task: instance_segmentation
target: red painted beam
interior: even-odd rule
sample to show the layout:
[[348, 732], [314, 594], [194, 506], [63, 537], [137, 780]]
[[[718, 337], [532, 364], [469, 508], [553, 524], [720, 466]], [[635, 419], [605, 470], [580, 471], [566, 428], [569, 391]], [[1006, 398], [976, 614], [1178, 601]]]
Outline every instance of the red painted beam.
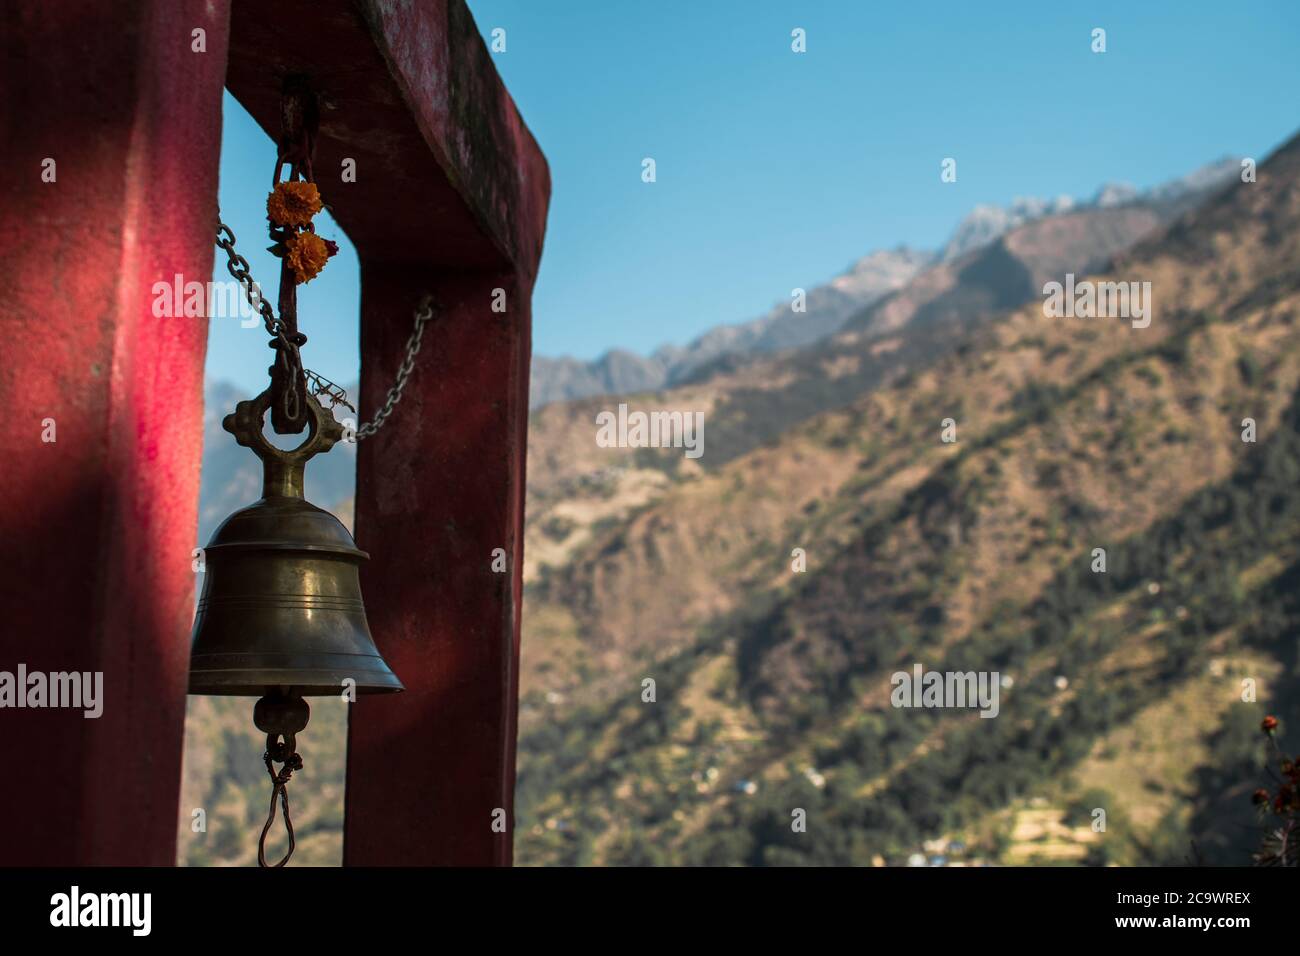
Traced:
[[[362, 269], [362, 418], [374, 416], [396, 374], [421, 292], [434, 291], [442, 310], [425, 332], [422, 352], [403, 401], [383, 431], [359, 448], [356, 508], [357, 543], [372, 555], [361, 577], [371, 629], [381, 651], [407, 686], [404, 694], [358, 701], [351, 710], [344, 853], [348, 865], [509, 865], [511, 858], [531, 293], [541, 253], [550, 180], [544, 159], [498, 76], [463, 0], [417, 2], [285, 0], [272, 5], [235, 0], [228, 87], [270, 135], [277, 135], [281, 76], [306, 73], [321, 92], [322, 110], [315, 170], [325, 201], [357, 247]], [[356, 160], [357, 182], [343, 184], [339, 174], [344, 158]], [[492, 552], [499, 547], [509, 556], [506, 574], [492, 571]], [[505, 289], [507, 312], [492, 312], [494, 289]], [[491, 828], [498, 809], [510, 825], [503, 834]]]
[[[228, 6], [226, 0], [143, 0], [121, 5], [88, 0], [17, 0], [6, 5], [0, 40], [0, 263], [0, 408], [0, 439], [6, 454], [0, 473], [0, 608], [0, 671], [103, 672], [102, 715], [94, 720], [73, 709], [0, 709], [0, 865], [173, 864], [194, 582], [189, 556], [196, 535], [206, 318], [154, 318], [152, 284], [178, 274], [202, 282], [211, 276]], [[43, 419], [54, 419], [56, 442], [43, 442]], [[42, 163], [53, 158], [56, 181], [42, 182]], [[193, 30], [204, 29], [206, 52], [193, 51]]]

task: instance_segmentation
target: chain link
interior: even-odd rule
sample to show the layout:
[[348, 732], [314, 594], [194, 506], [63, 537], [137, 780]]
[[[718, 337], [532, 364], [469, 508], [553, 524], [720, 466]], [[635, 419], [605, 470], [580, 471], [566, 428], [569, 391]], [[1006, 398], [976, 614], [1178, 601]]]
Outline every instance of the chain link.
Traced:
[[[277, 338], [296, 360], [299, 351], [285, 337], [283, 323], [263, 296], [259, 285], [252, 279], [250, 266], [246, 259], [234, 250], [236, 238], [232, 230], [218, 218], [216, 244], [227, 252], [227, 269], [241, 285], [250, 304], [261, 316], [268, 333]], [[405, 354], [394, 385], [389, 389], [384, 405], [372, 421], [356, 428], [355, 437], [357, 441], [374, 435], [385, 423], [403, 397], [403, 392], [421, 347], [424, 326], [433, 316], [432, 295], [426, 293], [421, 299], [414, 313], [415, 325], [406, 345]], [[328, 394], [334, 404], [343, 404], [351, 409], [345, 391], [309, 369], [304, 369], [304, 373], [316, 387], [316, 394]]]

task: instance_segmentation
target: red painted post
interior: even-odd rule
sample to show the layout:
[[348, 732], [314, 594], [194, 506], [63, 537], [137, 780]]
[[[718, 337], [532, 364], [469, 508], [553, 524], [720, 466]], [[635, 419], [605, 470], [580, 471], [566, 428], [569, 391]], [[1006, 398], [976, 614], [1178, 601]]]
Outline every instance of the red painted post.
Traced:
[[[196, 536], [206, 318], [154, 318], [152, 284], [180, 275], [201, 282], [211, 277], [228, 0], [141, 0], [123, 5], [84, 0], [17, 0], [5, 7], [0, 60], [0, 315], [0, 440], [5, 452], [0, 474], [0, 608], [0, 671], [102, 672], [102, 716], [92, 719], [73, 709], [0, 709], [0, 865], [173, 864], [194, 581], [189, 556]], [[202, 30], [203, 52], [196, 52], [195, 30]]]
[[[383, 653], [408, 684], [401, 700], [362, 702], [351, 713], [345, 861], [350, 864], [508, 865], [511, 860], [519, 614], [529, 342], [527, 321], [519, 322], [526, 300], [513, 280], [488, 273], [429, 275], [419, 276], [437, 290], [441, 309], [426, 333], [422, 360], [390, 425], [358, 449], [358, 543], [373, 556], [363, 582], [373, 633], [384, 635]], [[394, 319], [410, 309], [415, 284], [404, 267], [363, 263], [363, 346], [378, 361], [363, 373], [363, 406], [379, 408], [397, 366], [407, 332]], [[502, 288], [517, 312], [494, 316], [488, 307], [493, 288]], [[501, 549], [503, 573], [493, 570], [493, 550]], [[499, 810], [504, 833], [492, 830], [493, 813]]]
[[[372, 555], [361, 580], [375, 642], [408, 689], [402, 694], [358, 701], [351, 710], [344, 853], [347, 865], [510, 864], [511, 852], [531, 292], [541, 252], [550, 187], [546, 164], [497, 74], [463, 0], [431, 0], [415, 4], [235, 0], [228, 87], [270, 135], [278, 133], [280, 76], [307, 74], [321, 93], [322, 111], [315, 170], [324, 198], [358, 250], [362, 266], [362, 419], [373, 417], [396, 374], [421, 292], [432, 291], [440, 304], [402, 402], [382, 431], [359, 447], [356, 510], [357, 542]], [[355, 160], [356, 182], [340, 181], [343, 159]], [[493, 572], [493, 550], [506, 553], [506, 573]], [[506, 312], [491, 309], [496, 289], [503, 290]], [[493, 831], [493, 814], [502, 811], [507, 831]]]

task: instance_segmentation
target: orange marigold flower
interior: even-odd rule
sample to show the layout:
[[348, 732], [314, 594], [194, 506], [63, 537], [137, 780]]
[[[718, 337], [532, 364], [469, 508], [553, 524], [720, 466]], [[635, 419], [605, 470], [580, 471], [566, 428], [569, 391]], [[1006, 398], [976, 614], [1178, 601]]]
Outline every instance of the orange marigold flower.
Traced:
[[298, 284], [306, 283], [316, 276], [322, 270], [330, 255], [326, 241], [311, 232], [303, 232], [290, 237], [285, 242], [285, 258]]
[[1268, 714], [1263, 720], [1261, 724], [1261, 729], [1266, 733], [1271, 733], [1278, 727], [1278, 721], [1276, 717]]
[[314, 183], [301, 181], [285, 181], [277, 184], [267, 199], [267, 209], [268, 217], [273, 224], [284, 227], [305, 227], [323, 207], [317, 187]]

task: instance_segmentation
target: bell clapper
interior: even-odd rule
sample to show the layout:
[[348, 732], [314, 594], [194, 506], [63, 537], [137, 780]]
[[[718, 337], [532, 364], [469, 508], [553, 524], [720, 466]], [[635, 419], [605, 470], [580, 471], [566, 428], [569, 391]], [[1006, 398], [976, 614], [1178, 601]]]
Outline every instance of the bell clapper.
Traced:
[[[288, 848], [284, 856], [274, 867], [283, 867], [294, 853], [295, 841], [288, 803], [287, 784], [293, 772], [302, 769], [303, 762], [296, 750], [296, 733], [304, 729], [309, 721], [310, 711], [308, 704], [293, 688], [280, 687], [268, 693], [257, 701], [254, 708], [254, 722], [258, 729], [268, 734], [264, 760], [273, 785], [268, 817], [259, 839], [258, 850], [259, 867], [268, 867], [265, 855], [266, 837], [275, 821], [277, 796], [280, 800], [288, 838]], [[280, 763], [283, 767], [277, 774], [273, 763]]]

